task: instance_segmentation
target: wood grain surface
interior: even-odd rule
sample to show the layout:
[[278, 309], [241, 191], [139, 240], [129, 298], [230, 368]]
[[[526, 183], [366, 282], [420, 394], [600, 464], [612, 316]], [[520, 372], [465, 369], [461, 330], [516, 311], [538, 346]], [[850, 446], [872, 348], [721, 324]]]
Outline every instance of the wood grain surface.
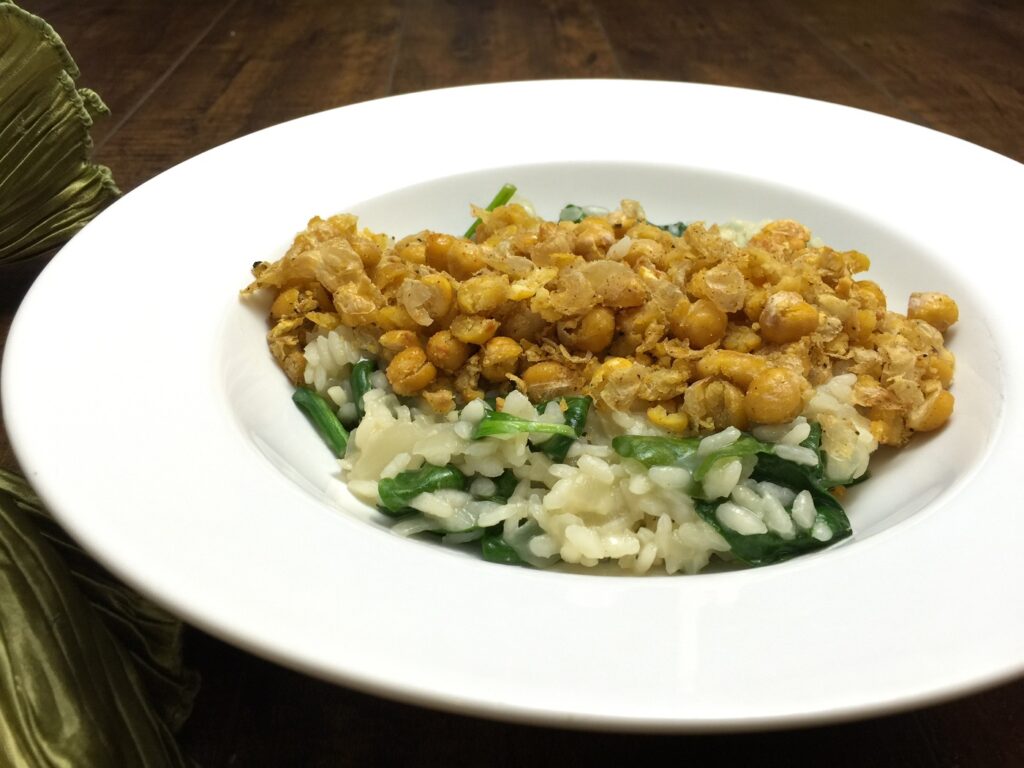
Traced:
[[[110, 166], [125, 192], [197, 152], [258, 129], [312, 112], [393, 94], [461, 84], [563, 77], [625, 77], [693, 81], [769, 90], [831, 101], [894, 116], [964, 138], [1022, 162], [1024, 156], [1024, 4], [1020, 0], [760, 1], [580, 0], [347, 0], [230, 0], [220, 3], [197, 0], [21, 0], [21, 6], [46, 18], [65, 40], [83, 72], [80, 83], [98, 90], [114, 114], [95, 129], [96, 159]], [[476, 720], [394, 703], [320, 682], [254, 657], [196, 631], [189, 638], [188, 657], [205, 679], [194, 714], [180, 736], [187, 752], [203, 766], [279, 766], [624, 764], [667, 759], [684, 764], [791, 766], [1024, 766], [1024, 680], [910, 713], [835, 726], [783, 732], [701, 736], [647, 736], [563, 731]], [[19, 302], [46, 259], [0, 272], [0, 340], [4, 339]], [[0, 429], [0, 465], [16, 469], [16, 460]], [[1008, 585], [1008, 598], [1019, 598], [1020, 585]], [[595, 116], [575, 116], [582, 128]]]

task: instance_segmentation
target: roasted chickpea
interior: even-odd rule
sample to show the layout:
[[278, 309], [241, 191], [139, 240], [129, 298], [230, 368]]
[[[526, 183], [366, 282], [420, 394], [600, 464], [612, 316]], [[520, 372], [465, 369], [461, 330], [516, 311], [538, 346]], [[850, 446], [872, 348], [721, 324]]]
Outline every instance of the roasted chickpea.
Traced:
[[684, 395], [684, 409], [697, 429], [708, 430], [720, 430], [730, 426], [745, 430], [748, 420], [744, 405], [744, 393], [732, 383], [716, 378], [706, 378], [698, 381], [688, 387]]
[[527, 388], [527, 394], [530, 399], [536, 402], [550, 399], [554, 397], [571, 393], [574, 378], [571, 371], [565, 366], [553, 361], [544, 361], [532, 365], [523, 372], [521, 377]]
[[805, 380], [797, 373], [787, 368], [770, 367], [755, 375], [748, 387], [744, 401], [744, 405], [748, 418], [755, 423], [766, 424], [777, 424], [789, 422], [797, 417], [803, 409], [803, 393], [807, 385]]
[[728, 322], [728, 318], [725, 312], [708, 299], [699, 299], [688, 308], [684, 315], [677, 307], [670, 316], [670, 327], [679, 339], [688, 339], [692, 348], [702, 348], [719, 341], [724, 337]]
[[404, 261], [415, 264], [424, 264], [426, 260], [426, 249], [424, 241], [418, 236], [410, 236], [398, 242], [395, 246], [395, 253]]
[[460, 239], [453, 242], [448, 252], [447, 271], [457, 279], [462, 280], [467, 279], [486, 265], [479, 245]]
[[689, 425], [689, 420], [685, 412], [680, 411], [672, 412], [668, 411], [665, 406], [659, 405], [647, 409], [646, 413], [647, 417], [652, 424], [674, 434], [685, 434]]
[[722, 341], [722, 348], [733, 351], [744, 353], [748, 353], [753, 352], [761, 348], [762, 344], [761, 338], [754, 330], [747, 326], [738, 324], [734, 325], [730, 324]]
[[447, 271], [449, 264], [449, 254], [455, 241], [451, 235], [440, 233], [431, 232], [426, 235], [425, 248], [426, 263], [433, 268], [442, 271]]
[[417, 346], [404, 349], [396, 355], [386, 369], [386, 375], [396, 394], [407, 396], [415, 394], [433, 382], [436, 378], [437, 372], [435, 366], [429, 362], [423, 349]]
[[420, 346], [420, 342], [419, 338], [415, 332], [408, 330], [392, 330], [384, 333], [380, 336], [379, 341], [380, 345], [385, 349], [392, 351], [397, 352], [410, 347], [416, 347]]
[[491, 313], [500, 306], [507, 298], [510, 284], [508, 275], [481, 275], [467, 279], [459, 285], [457, 293], [457, 302], [460, 310], [467, 315]]
[[924, 320], [942, 333], [946, 332], [958, 319], [958, 307], [955, 301], [946, 294], [937, 292], [915, 292], [910, 295], [907, 316], [910, 319]]
[[780, 291], [769, 296], [760, 315], [759, 320], [763, 337], [771, 343], [784, 344], [796, 341], [817, 330], [819, 318], [817, 309], [805, 301], [798, 293], [789, 291]]
[[925, 400], [920, 406], [910, 413], [906, 423], [911, 429], [922, 432], [935, 430], [944, 425], [951, 416], [954, 405], [954, 397], [948, 390], [939, 389]]
[[295, 312], [295, 306], [299, 299], [299, 292], [297, 288], [292, 287], [284, 290], [276, 297], [272, 304], [270, 312], [271, 317], [276, 319]]
[[523, 350], [517, 342], [508, 337], [500, 336], [493, 338], [482, 347], [481, 367], [484, 378], [493, 383], [500, 383], [506, 381], [506, 374], [514, 373]]
[[697, 364], [697, 372], [701, 377], [722, 376], [736, 384], [742, 389], [747, 389], [756, 375], [769, 366], [764, 358], [749, 354], [726, 350], [714, 350], [699, 360]]
[[425, 351], [428, 359], [437, 367], [449, 373], [453, 373], [464, 365], [472, 351], [469, 345], [454, 337], [450, 330], [442, 330], [432, 335], [427, 342]]
[[394, 305], [392, 306], [384, 306], [377, 311], [377, 323], [380, 328], [386, 330], [402, 329], [411, 330], [416, 330], [421, 327], [410, 315], [406, 309], [400, 305]]
[[483, 345], [494, 336], [501, 324], [495, 319], [475, 316], [459, 315], [451, 321], [450, 330], [455, 338], [469, 344]]
[[857, 299], [863, 308], [886, 310], [886, 298], [884, 293], [880, 287], [874, 282], [870, 280], [862, 280], [855, 282], [851, 291], [851, 296]]
[[560, 341], [568, 347], [572, 349], [598, 354], [606, 349], [611, 343], [615, 333], [615, 313], [607, 308], [599, 306], [590, 310], [579, 319], [559, 322], [557, 326], [557, 331]]
[[448, 278], [440, 274], [427, 274], [420, 281], [432, 289], [433, 296], [427, 303], [425, 307], [431, 318], [437, 320], [449, 314], [454, 304], [455, 292], [451, 282]]

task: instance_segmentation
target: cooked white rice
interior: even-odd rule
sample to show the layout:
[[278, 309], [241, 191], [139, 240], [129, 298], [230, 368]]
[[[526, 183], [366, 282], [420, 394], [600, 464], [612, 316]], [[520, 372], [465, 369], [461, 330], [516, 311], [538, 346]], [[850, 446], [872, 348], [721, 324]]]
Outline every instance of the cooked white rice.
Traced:
[[[378, 502], [377, 481], [426, 465], [453, 465], [473, 480], [468, 492], [447, 490], [418, 495], [410, 505], [421, 513], [398, 520], [392, 529], [407, 536], [429, 530], [446, 532], [445, 540], [454, 544], [479, 538], [481, 528], [503, 524], [505, 539], [527, 563], [546, 566], [558, 560], [589, 567], [608, 560], [635, 574], [662, 567], [667, 573], [695, 573], [705, 567], [716, 553], [728, 558], [729, 545], [719, 532], [696, 513], [693, 500], [684, 490], [692, 486], [691, 472], [679, 467], [648, 467], [617, 454], [609, 443], [619, 434], [663, 434], [645, 419], [618, 412], [590, 411], [586, 435], [576, 440], [563, 464], [530, 447], [538, 435], [518, 434], [473, 441], [473, 428], [486, 414], [481, 400], [445, 416], [405, 406], [387, 387], [386, 377], [377, 374], [364, 398], [365, 416], [351, 435], [347, 455], [339, 462], [350, 492], [372, 505]], [[772, 532], [786, 539], [796, 536], [797, 526], [823, 542], [833, 535], [817, 518], [811, 494], [749, 479], [755, 457], [718, 459], [702, 481], [705, 497], [720, 500], [716, 514], [719, 523], [741, 534]], [[817, 464], [816, 452], [799, 445], [810, 434], [809, 418], [822, 424], [824, 445], [829, 454], [827, 476], [839, 480], [859, 477], [866, 469], [870, 453], [877, 447], [865, 420], [850, 404], [853, 375], [839, 376], [816, 390], [803, 416], [788, 424], [754, 429], [756, 438], [776, 444], [772, 452], [793, 462]], [[354, 406], [348, 381], [349, 369], [361, 356], [347, 329], [340, 328], [311, 340], [306, 348], [306, 382], [333, 401], [343, 417]], [[505, 398], [503, 411], [534, 421], [565, 423], [557, 404], [540, 414], [526, 397], [514, 391]], [[505, 504], [477, 499], [494, 492], [494, 481], [509, 468], [520, 482]], [[742, 433], [731, 427], [700, 442], [699, 454], [714, 453], [736, 441]]]

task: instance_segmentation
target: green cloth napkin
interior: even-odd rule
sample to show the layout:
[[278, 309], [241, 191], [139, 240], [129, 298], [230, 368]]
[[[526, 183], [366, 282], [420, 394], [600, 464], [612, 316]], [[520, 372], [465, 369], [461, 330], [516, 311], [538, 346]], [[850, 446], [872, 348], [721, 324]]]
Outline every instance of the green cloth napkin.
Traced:
[[182, 623], [125, 587], [86, 555], [45, 512], [39, 500], [22, 478], [0, 469], [0, 765], [72, 768], [189, 766], [173, 736], [189, 716], [199, 683], [197, 674], [185, 668], [182, 661]]
[[59, 36], [46, 22], [5, 0], [0, 0], [0, 265], [26, 260], [63, 243], [120, 194], [108, 169], [90, 162], [92, 143], [89, 131], [96, 119], [110, 113], [97, 94], [88, 89], [76, 87], [75, 82], [80, 73]]

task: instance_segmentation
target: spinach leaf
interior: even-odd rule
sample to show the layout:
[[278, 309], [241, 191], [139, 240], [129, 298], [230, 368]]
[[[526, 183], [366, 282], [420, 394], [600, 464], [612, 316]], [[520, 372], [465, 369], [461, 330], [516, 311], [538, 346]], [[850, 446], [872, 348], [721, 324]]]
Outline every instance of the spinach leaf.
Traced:
[[700, 442], [700, 438], [674, 438], [655, 436], [622, 435], [612, 439], [613, 449], [622, 457], [635, 459], [648, 467], [661, 466], [684, 466], [687, 459], [694, 455]]
[[565, 436], [571, 439], [575, 439], [576, 433], [571, 425], [565, 424], [553, 424], [533, 421], [500, 411], [488, 409], [484, 417], [476, 426], [472, 435], [472, 439], [519, 433], [546, 433]]
[[506, 469], [500, 477], [493, 479], [496, 487], [495, 493], [491, 496], [489, 500], [504, 504], [509, 498], [515, 490], [518, 484], [519, 480], [511, 469]]
[[574, 204], [568, 204], [561, 210], [558, 221], [569, 221], [577, 224], [587, 216], [582, 207]]
[[[517, 190], [516, 186], [511, 184], [506, 183], [500, 189], [486, 208], [487, 211], [492, 211], [501, 206], [506, 204], [514, 195]], [[479, 217], [475, 220], [465, 233], [464, 237], [469, 238], [473, 237], [477, 228], [482, 221]]]
[[[563, 462], [571, 446], [582, 433], [585, 426], [590, 407], [593, 401], [589, 396], [574, 396], [564, 398], [567, 407], [563, 414], [566, 424], [573, 429], [575, 436], [555, 435], [541, 445], [541, 451], [555, 462]], [[543, 412], [545, 403], [537, 407], [538, 412]]]
[[662, 225], [652, 224], [656, 227], [676, 237], [681, 237], [687, 226], [683, 221], [678, 221], [670, 224]]
[[408, 505], [411, 500], [420, 494], [445, 489], [465, 490], [467, 483], [467, 477], [453, 465], [439, 466], [427, 464], [419, 469], [402, 472], [394, 477], [380, 480], [378, 484], [378, 494], [380, 498], [380, 511], [391, 516], [400, 516], [413, 511]]
[[694, 481], [702, 481], [712, 467], [719, 459], [769, 453], [772, 449], [772, 444], [764, 443], [749, 435], [743, 434], [736, 441], [720, 450], [705, 455], [693, 473]]
[[733, 443], [720, 450], [700, 456], [696, 453], [702, 438], [675, 438], [655, 436], [633, 436], [629, 435], [614, 437], [612, 443], [613, 449], [621, 456], [638, 460], [646, 466], [679, 466], [692, 470], [694, 481], [702, 481], [717, 460], [725, 458], [767, 453], [771, 451], [772, 445], [757, 440], [749, 435], [743, 434]]
[[729, 544], [732, 552], [740, 561], [752, 566], [761, 566], [781, 562], [796, 556], [829, 546], [851, 535], [852, 531], [847, 517], [841, 506], [834, 498], [827, 494], [822, 498], [812, 492], [817, 511], [816, 523], [822, 522], [833, 534], [826, 542], [810, 536], [810, 532], [796, 526], [796, 536], [788, 540], [771, 531], [759, 534], [740, 534], [719, 521], [716, 514], [720, 501], [695, 500], [695, 507], [698, 515], [719, 532]]
[[292, 399], [299, 408], [304, 411], [324, 440], [337, 457], [344, 457], [347, 448], [348, 432], [342, 424], [333, 409], [322, 396], [312, 390], [304, 388], [297, 388], [293, 394]]
[[484, 560], [509, 565], [526, 565], [513, 547], [504, 540], [502, 533], [503, 526], [499, 524], [486, 529], [481, 541], [481, 552]]
[[357, 423], [361, 421], [365, 413], [363, 402], [363, 396], [373, 387], [370, 380], [371, 374], [377, 369], [374, 361], [370, 359], [361, 359], [353, 365], [350, 378], [353, 401], [357, 412]]

